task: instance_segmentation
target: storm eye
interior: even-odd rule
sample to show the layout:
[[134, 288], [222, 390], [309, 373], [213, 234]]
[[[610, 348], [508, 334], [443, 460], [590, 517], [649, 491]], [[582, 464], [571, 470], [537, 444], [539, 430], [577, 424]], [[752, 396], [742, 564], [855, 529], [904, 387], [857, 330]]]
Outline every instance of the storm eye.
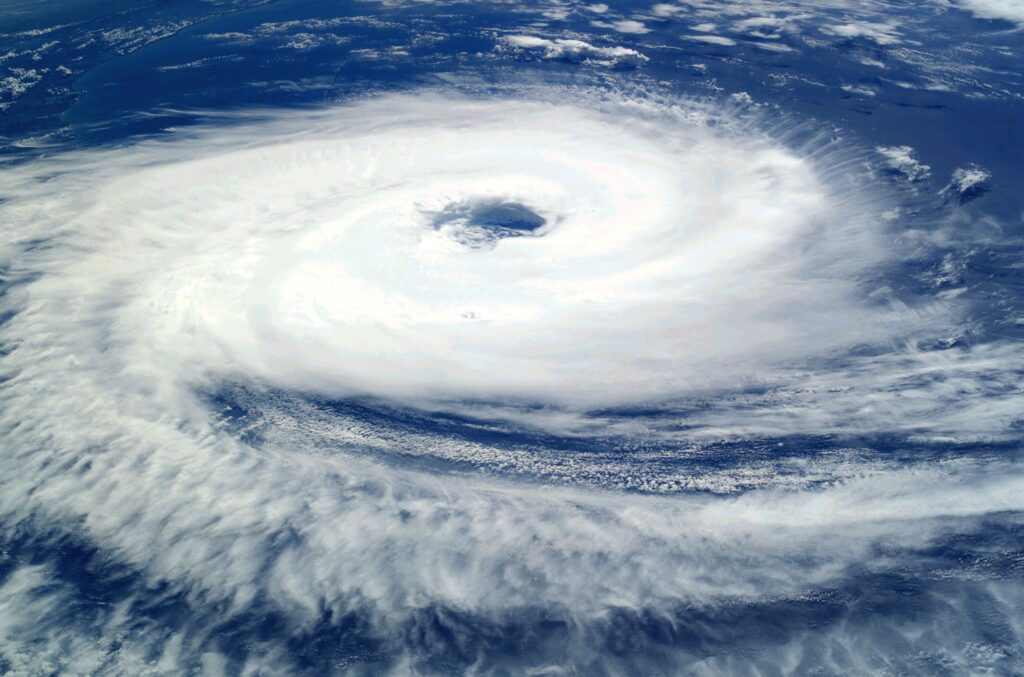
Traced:
[[432, 227], [464, 245], [471, 248], [492, 248], [501, 240], [507, 238], [539, 235], [539, 230], [547, 223], [546, 219], [530, 208], [518, 202], [502, 200], [486, 200], [482, 201], [467, 201], [450, 204], [441, 210], [430, 215]]

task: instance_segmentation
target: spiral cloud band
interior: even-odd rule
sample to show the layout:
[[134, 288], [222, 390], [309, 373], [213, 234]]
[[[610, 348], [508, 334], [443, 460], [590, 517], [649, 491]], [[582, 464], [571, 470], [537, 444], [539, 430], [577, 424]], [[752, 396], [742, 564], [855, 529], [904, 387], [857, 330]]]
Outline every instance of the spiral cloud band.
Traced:
[[[294, 638], [332, 624], [414, 667], [444, 645], [484, 672], [496, 659], [488, 645], [451, 648], [456, 627], [515, 634], [538, 644], [536, 669], [547, 659], [538, 631], [584, 666], [594, 650], [631, 627], [685, 634], [682, 617], [728, 627], [731, 608], [830, 595], [845, 576], [890, 575], [940, 539], [971, 531], [987, 514], [1024, 509], [1024, 480], [1012, 459], [953, 458], [948, 465], [892, 465], [849, 448], [784, 469], [757, 463], [707, 474], [699, 485], [663, 457], [698, 439], [774, 441], [797, 429], [999, 438], [1019, 402], [1014, 379], [999, 368], [1018, 348], [997, 343], [972, 351], [922, 348], [921, 338], [950, 329], [961, 311], [953, 300], [899, 301], [884, 279], [903, 247], [887, 229], [894, 198], [868, 186], [863, 155], [820, 136], [761, 132], [757, 120], [689, 103], [550, 90], [521, 97], [468, 98], [437, 92], [390, 95], [323, 110], [211, 125], [122, 148], [67, 153], [3, 170], [0, 218], [11, 226], [4, 322], [1, 505], [9, 538], [74, 538], [134, 571], [128, 590], [158, 589], [190, 610], [172, 631], [161, 614], [124, 598], [121, 610], [83, 622], [81, 632], [109, 638], [130, 629], [136, 640], [117, 660], [154, 654], [171, 666], [191, 653], [226, 662], [208, 638], [226, 616], [248, 630], [246, 669], [294, 669], [290, 653], [253, 629], [254, 617], [276, 619]], [[22, 588], [41, 585], [53, 563], [42, 563], [6, 583], [0, 601], [14, 610]], [[596, 452], [627, 437], [651, 445], [611, 464]], [[855, 648], [840, 623], [805, 652]], [[1011, 620], [1019, 591], [992, 588], [993, 612]], [[501, 442], [509, 429], [535, 431], [528, 446]], [[564, 458], [569, 444], [591, 444], [596, 455]], [[730, 669], [692, 651], [693, 669]], [[650, 659], [684, 645], [639, 648]], [[75, 592], [55, 589], [52, 604], [66, 604]], [[443, 421], [429, 429], [407, 421]]]
[[[525, 101], [449, 102], [435, 96], [406, 95], [315, 116], [303, 134], [272, 142], [206, 151], [196, 142], [130, 151], [115, 161], [130, 167], [91, 190], [94, 205], [73, 218], [90, 224], [88, 255], [78, 264], [119, 291], [118, 326], [148, 353], [136, 361], [164, 366], [180, 378], [257, 377], [283, 387], [385, 395], [539, 399], [575, 403], [660, 399], [761, 370], [768, 364], [885, 336], [876, 311], [858, 300], [856, 269], [881, 251], [870, 220], [881, 218], [863, 195], [835, 195], [808, 161], [752, 135], [731, 140], [680, 118], [679, 111], [605, 110]], [[121, 240], [116, 247], [97, 247], [106, 238]]]

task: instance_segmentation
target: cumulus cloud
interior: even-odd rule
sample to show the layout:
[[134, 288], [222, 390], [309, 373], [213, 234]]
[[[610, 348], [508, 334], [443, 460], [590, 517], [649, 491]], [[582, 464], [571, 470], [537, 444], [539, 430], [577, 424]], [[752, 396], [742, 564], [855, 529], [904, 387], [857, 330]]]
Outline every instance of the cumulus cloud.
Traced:
[[1015, 23], [1024, 27], [1024, 0], [956, 0], [954, 6], [967, 10], [979, 18], [990, 19], [1000, 19]]
[[689, 35], [684, 38], [693, 41], [723, 46], [734, 46], [737, 44], [735, 40], [724, 36], [712, 35]]
[[9, 99], [14, 99], [25, 93], [28, 89], [39, 83], [42, 79], [42, 74], [36, 69], [12, 68], [9, 75], [0, 80], [0, 96]]
[[880, 45], [893, 45], [899, 43], [902, 39], [897, 29], [897, 24], [889, 22], [878, 22], [856, 21], [843, 24], [830, 25], [822, 28], [823, 33], [845, 38], [866, 38]]
[[889, 171], [906, 179], [911, 182], [918, 182], [927, 179], [930, 175], [930, 167], [918, 161], [914, 156], [914, 149], [909, 146], [880, 146], [875, 149], [884, 159], [885, 164]]
[[665, 18], [674, 16], [685, 11], [685, 8], [679, 5], [675, 5], [666, 3], [660, 3], [652, 6], [651, 13], [656, 17]]
[[958, 168], [953, 172], [949, 184], [942, 189], [941, 193], [947, 196], [956, 196], [961, 204], [974, 200], [988, 191], [988, 183], [991, 177], [991, 173], [984, 169], [975, 165]]
[[841, 86], [842, 90], [850, 94], [855, 94], [863, 96], [872, 97], [876, 96], [877, 92], [874, 88], [864, 85], [856, 85], [846, 84]]
[[612, 27], [617, 31], [621, 33], [634, 34], [644, 34], [651, 31], [642, 22], [634, 20], [620, 20], [612, 23]]
[[546, 59], [560, 59], [575, 62], [589, 62], [601, 65], [640, 65], [649, 59], [637, 50], [620, 46], [606, 47], [599, 47], [583, 41], [574, 39], [557, 39], [553, 40], [527, 35], [510, 35], [503, 38], [506, 45], [521, 50], [543, 50], [542, 57]]
[[770, 42], [754, 41], [749, 43], [750, 44], [760, 49], [773, 52], [782, 53], [787, 53], [796, 51], [795, 49], [785, 44], [777, 42]]

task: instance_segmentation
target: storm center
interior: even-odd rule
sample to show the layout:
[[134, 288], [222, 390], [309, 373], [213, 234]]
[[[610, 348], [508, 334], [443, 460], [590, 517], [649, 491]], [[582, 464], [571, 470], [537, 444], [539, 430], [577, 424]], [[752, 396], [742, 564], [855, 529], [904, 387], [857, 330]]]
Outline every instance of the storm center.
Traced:
[[463, 245], [472, 248], [492, 248], [501, 240], [514, 237], [537, 236], [547, 220], [532, 209], [523, 204], [512, 201], [490, 199], [492, 200], [464, 201], [450, 204], [439, 211], [429, 214], [432, 227]]

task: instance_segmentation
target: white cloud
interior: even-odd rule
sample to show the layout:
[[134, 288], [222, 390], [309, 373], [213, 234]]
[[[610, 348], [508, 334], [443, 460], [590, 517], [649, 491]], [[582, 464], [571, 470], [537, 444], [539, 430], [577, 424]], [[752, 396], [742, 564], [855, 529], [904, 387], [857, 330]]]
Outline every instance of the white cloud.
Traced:
[[845, 84], [841, 86], [841, 89], [847, 93], [870, 97], [878, 95], [875, 89], [869, 86]]
[[664, 18], [670, 17], [685, 11], [685, 8], [678, 5], [663, 3], [652, 5], [651, 11], [654, 16]]
[[510, 35], [503, 38], [506, 43], [514, 47], [524, 48], [528, 49], [535, 48], [547, 48], [557, 43], [553, 41], [535, 36], [525, 35]]
[[785, 44], [774, 42], [768, 42], [754, 41], [749, 43], [750, 44], [758, 48], [768, 51], [783, 53], [787, 53], [796, 51], [795, 49]]
[[620, 46], [606, 47], [599, 47], [580, 40], [570, 39], [557, 39], [553, 40], [527, 35], [509, 35], [502, 39], [510, 47], [527, 50], [544, 50], [543, 59], [563, 59], [572, 61], [589, 62], [601, 65], [617, 65], [621, 64], [640, 65], [649, 59], [637, 50]]
[[868, 22], [862, 21], [826, 26], [821, 30], [828, 34], [845, 38], [855, 38], [862, 37], [871, 40], [880, 45], [892, 45], [903, 41], [897, 29], [897, 24], [890, 22]]
[[776, 29], [787, 26], [788, 20], [773, 16], [756, 16], [739, 20], [733, 23], [733, 27], [739, 31], [748, 31], [754, 29], [762, 29], [769, 28]]
[[735, 40], [727, 37], [715, 35], [686, 35], [685, 39], [694, 41], [723, 46], [734, 46], [737, 44]]
[[950, 196], [955, 194], [963, 204], [984, 194], [988, 189], [988, 183], [991, 177], [990, 172], [976, 165], [958, 168], [952, 174], [949, 184], [941, 190], [939, 194]]
[[954, 171], [950, 185], [954, 187], [958, 192], [963, 193], [975, 188], [988, 181], [991, 175], [988, 171], [976, 166], [965, 168], [958, 168]]
[[893, 146], [889, 147], [879, 146], [875, 150], [883, 156], [887, 167], [913, 183], [927, 179], [930, 174], [930, 167], [919, 162], [914, 156], [914, 149], [908, 146]]
[[0, 79], [0, 95], [11, 100], [15, 99], [23, 94], [42, 80], [43, 75], [38, 69], [29, 69], [16, 67], [9, 69], [9, 75]]
[[617, 32], [629, 34], [645, 34], [651, 31], [642, 22], [634, 20], [620, 20], [612, 23], [612, 26]]
[[277, 48], [305, 51], [325, 46], [335, 46], [350, 43], [350, 36], [336, 34], [330, 30], [352, 25], [369, 25], [388, 27], [389, 23], [376, 19], [366, 19], [362, 17], [348, 17], [333, 19], [311, 19], [261, 23], [249, 33], [239, 32], [209, 33], [203, 38], [234, 44], [251, 44], [257, 40], [271, 40], [277, 43]]
[[979, 18], [990, 19], [1000, 19], [1012, 22], [1024, 27], [1024, 0], [954, 0], [954, 6], [967, 10]]

